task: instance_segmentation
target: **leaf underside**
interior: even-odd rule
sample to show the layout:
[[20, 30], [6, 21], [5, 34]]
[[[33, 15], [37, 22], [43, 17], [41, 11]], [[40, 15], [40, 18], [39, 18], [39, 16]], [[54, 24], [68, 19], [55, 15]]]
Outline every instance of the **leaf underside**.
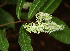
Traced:
[[33, 50], [31, 44], [30, 45], [31, 40], [27, 32], [23, 27], [22, 25], [19, 32], [19, 35], [18, 42], [21, 48], [21, 51], [32, 51]]
[[8, 51], [9, 44], [6, 38], [6, 34], [5, 29], [1, 30], [0, 28], [0, 50], [4, 51]]
[[53, 21], [59, 25], [63, 24], [64, 26], [65, 24], [65, 28], [62, 30], [51, 33], [50, 35], [53, 36], [53, 37], [61, 42], [65, 43], [66, 44], [70, 44], [70, 29], [64, 22], [60, 20], [56, 17], [53, 17], [52, 20]]
[[30, 20], [37, 12], [38, 10], [39, 12], [40, 7], [44, 5], [43, 4], [48, 0], [34, 0], [32, 6], [29, 8], [28, 17]]

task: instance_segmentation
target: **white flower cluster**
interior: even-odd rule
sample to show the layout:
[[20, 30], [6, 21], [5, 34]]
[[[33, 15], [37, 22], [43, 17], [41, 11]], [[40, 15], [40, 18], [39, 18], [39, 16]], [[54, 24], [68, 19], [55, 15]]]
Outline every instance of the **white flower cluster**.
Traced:
[[40, 12], [36, 14], [36, 19], [37, 17], [36, 21], [37, 19], [36, 23], [32, 23], [34, 22], [28, 24], [27, 26], [27, 22], [24, 26], [23, 24], [24, 29], [25, 27], [27, 31], [31, 33], [31, 31], [38, 34], [41, 32], [45, 32], [46, 34], [46, 32], [50, 34], [52, 32], [58, 31], [59, 30], [63, 30], [64, 29], [64, 25], [57, 25], [55, 22], [51, 21], [52, 17], [53, 16], [47, 13]]

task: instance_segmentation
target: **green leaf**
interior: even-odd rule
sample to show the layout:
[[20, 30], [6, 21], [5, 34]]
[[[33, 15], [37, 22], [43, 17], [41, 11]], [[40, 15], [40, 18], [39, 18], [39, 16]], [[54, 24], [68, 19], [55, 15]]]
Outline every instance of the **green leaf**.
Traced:
[[6, 38], [6, 34], [5, 29], [3, 29], [1, 30], [0, 28], [0, 50], [4, 51], [8, 51], [9, 44]]
[[40, 9], [40, 12], [42, 12], [51, 14], [55, 11], [53, 10], [57, 10], [56, 9], [60, 4], [62, 0], [47, 0], [44, 4]]
[[31, 40], [28, 33], [27, 32], [23, 27], [22, 25], [19, 32], [19, 35], [18, 42], [21, 48], [21, 51], [32, 51], [33, 49], [30, 43], [31, 41]]
[[23, 5], [25, 1], [26, 0], [18, 0], [16, 10], [16, 14], [18, 19], [20, 19], [21, 13], [22, 7], [23, 9]]
[[21, 18], [27, 20], [28, 20], [28, 12], [22, 12], [21, 14]]
[[58, 17], [53, 17], [52, 20], [53, 21], [59, 25], [63, 24], [64, 25], [65, 25], [65, 28], [62, 30], [51, 33], [50, 35], [61, 42], [68, 44], [70, 44], [70, 29], [66, 24], [67, 23], [65, 23], [57, 18]]
[[[11, 14], [10, 14], [1, 8], [0, 9], [0, 25], [12, 22], [14, 22], [14, 19]], [[14, 29], [15, 25], [14, 23], [12, 24], [7, 25], [8, 29], [10, 27], [13, 27]]]
[[37, 12], [38, 10], [39, 12], [40, 7], [44, 6], [42, 5], [48, 0], [34, 0], [32, 5], [29, 9], [28, 18], [31, 19]]
[[45, 12], [48, 7], [50, 7], [50, 5], [56, 0], [47, 0], [41, 8], [40, 10], [41, 12]]

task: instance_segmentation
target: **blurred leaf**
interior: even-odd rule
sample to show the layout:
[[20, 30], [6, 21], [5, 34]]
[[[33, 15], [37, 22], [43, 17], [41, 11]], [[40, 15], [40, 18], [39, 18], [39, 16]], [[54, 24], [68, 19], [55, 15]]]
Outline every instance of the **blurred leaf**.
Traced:
[[20, 19], [21, 13], [22, 7], [23, 9], [23, 5], [25, 1], [26, 0], [18, 0], [16, 10], [16, 14], [18, 19]]
[[60, 4], [62, 0], [47, 0], [44, 4], [40, 9], [40, 13], [41, 12], [52, 14]]
[[21, 14], [21, 18], [27, 20], [28, 20], [28, 13], [26, 12], [22, 12]]
[[31, 42], [30, 36], [29, 35], [25, 29], [24, 29], [22, 25], [19, 32], [19, 35], [18, 42], [21, 48], [21, 51], [32, 51], [33, 49], [30, 42]]
[[39, 12], [40, 7], [44, 5], [43, 4], [48, 0], [34, 0], [33, 3], [29, 9], [28, 16], [29, 20], [30, 19], [37, 13], [38, 10]]
[[1, 30], [0, 28], [0, 50], [4, 51], [8, 51], [9, 44], [7, 40], [6, 35], [5, 29], [3, 29]]
[[53, 21], [59, 25], [63, 24], [64, 25], [65, 25], [65, 28], [62, 30], [51, 33], [50, 35], [53, 36], [53, 37], [61, 42], [68, 44], [70, 44], [70, 29], [66, 24], [67, 23], [65, 23], [57, 18], [58, 17], [53, 17], [52, 20]]
[[[0, 25], [12, 22], [14, 22], [14, 18], [10, 15], [12, 14], [10, 14], [1, 8], [0, 9]], [[14, 29], [15, 25], [14, 23], [12, 24], [7, 25], [8, 29], [10, 27], [13, 27]]]
[[25, 2], [23, 6], [24, 9], [28, 9], [28, 7], [29, 7], [33, 4], [30, 2]]

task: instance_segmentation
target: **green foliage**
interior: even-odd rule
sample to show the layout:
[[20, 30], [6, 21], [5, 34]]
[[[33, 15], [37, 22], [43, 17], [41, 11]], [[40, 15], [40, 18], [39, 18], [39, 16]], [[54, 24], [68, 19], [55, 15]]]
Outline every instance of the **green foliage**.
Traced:
[[56, 8], [58, 7], [62, 0], [47, 0], [44, 5], [40, 8], [40, 12], [42, 12], [49, 13], [49, 14], [53, 13]]
[[41, 12], [45, 12], [46, 11], [49, 6], [50, 8], [50, 5], [56, 0], [47, 0], [41, 8], [40, 10]]
[[52, 36], [56, 39], [60, 41], [61, 42], [65, 43], [66, 44], [70, 44], [70, 29], [64, 22], [60, 20], [56, 17], [53, 17], [52, 20], [58, 24], [61, 25], [59, 24], [64, 24], [65, 26], [64, 30], [54, 32], [50, 34]]
[[19, 32], [19, 37], [18, 42], [21, 48], [21, 51], [32, 51], [33, 50], [31, 45], [30, 44], [31, 40], [28, 33], [27, 32], [23, 27], [22, 25]]
[[37, 12], [38, 10], [39, 12], [40, 7], [44, 5], [43, 4], [48, 0], [34, 0], [32, 5], [29, 9], [28, 18], [31, 19]]
[[[12, 14], [10, 14], [1, 8], [0, 9], [0, 25], [12, 22], [14, 22], [14, 20], [12, 16], [10, 15]], [[14, 23], [12, 24], [7, 25], [8, 29], [10, 27], [14, 27], [12, 28], [16, 27], [14, 26], [15, 24]]]
[[3, 29], [1, 30], [0, 28], [0, 50], [4, 51], [8, 51], [9, 44], [6, 38], [6, 34], [5, 29]]
[[21, 14], [21, 18], [27, 20], [28, 20], [28, 13], [26, 12], [22, 12]]
[[[23, 27], [22, 25], [19, 32], [19, 35], [18, 42], [21, 48], [21, 51], [33, 51], [33, 49], [30, 43], [31, 43], [31, 40], [29, 35], [27, 31], [26, 30], [30, 31], [31, 34], [31, 30], [36, 33], [45, 32], [50, 32], [50, 34], [50, 35], [61, 42], [68, 44], [70, 44], [70, 28], [62, 21], [55, 17], [52, 17], [51, 19], [51, 15], [50, 14], [54, 12], [54, 10], [58, 7], [62, 0], [34, 0], [32, 5], [29, 3], [28, 2], [24, 4], [25, 0], [8, 0], [7, 3], [13, 3], [14, 4], [15, 2], [15, 5], [17, 1], [16, 12], [17, 17], [19, 20], [21, 16], [22, 19], [28, 20], [32, 18], [38, 11], [47, 13], [48, 14], [43, 14], [41, 13], [36, 15], [37, 21], [35, 22], [39, 24], [36, 24], [36, 27], [35, 24], [35, 23], [31, 22], [33, 23], [26, 26], [25, 24], [25, 27], [23, 23]], [[0, 29], [0, 50], [4, 51], [8, 51], [8, 50], [9, 45], [7, 40], [6, 37], [5, 27], [4, 29]], [[1, 8], [0, 9], [0, 25], [12, 22], [14, 22], [14, 20], [12, 16], [7, 12]], [[21, 13], [22, 8], [28, 9], [26, 8], [30, 7], [29, 10], [28, 14], [27, 12], [23, 12]], [[9, 28], [10, 27], [14, 27], [14, 24], [10, 24], [6, 26]], [[65, 25], [65, 28], [62, 29], [60, 25], [62, 24]], [[53, 31], [52, 30], [54, 27], [54, 30], [57, 30], [57, 28], [60, 28], [59, 31]], [[2, 3], [6, 1], [7, 0], [1, 0], [0, 2]], [[29, 28], [31, 29], [25, 29], [26, 27]], [[55, 26], [58, 24], [58, 27]], [[53, 32], [51, 34], [50, 30], [51, 31]], [[50, 22], [51, 20], [52, 19], [52, 22]], [[31, 24], [31, 28], [30, 26]], [[34, 27], [32, 27], [33, 25]], [[49, 30], [46, 30], [47, 29]], [[46, 31], [43, 31], [44, 30]]]
[[18, 0], [16, 10], [16, 14], [18, 19], [20, 19], [21, 13], [22, 7], [23, 9], [23, 5], [25, 1], [26, 0]]

